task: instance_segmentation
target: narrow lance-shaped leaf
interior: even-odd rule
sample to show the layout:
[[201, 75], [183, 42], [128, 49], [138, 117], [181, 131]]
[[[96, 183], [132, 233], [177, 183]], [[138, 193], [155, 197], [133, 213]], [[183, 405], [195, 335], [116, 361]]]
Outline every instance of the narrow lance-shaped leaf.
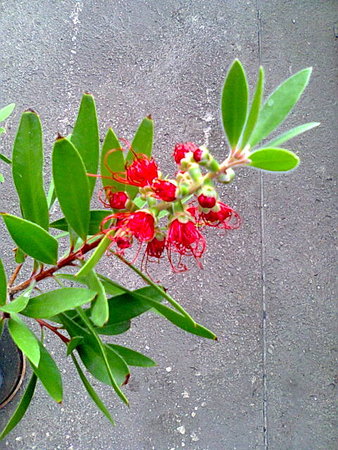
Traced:
[[105, 290], [101, 282], [93, 269], [83, 280], [89, 288], [96, 292], [96, 297], [91, 306], [91, 312], [90, 317], [92, 321], [97, 327], [101, 327], [108, 321], [109, 315], [108, 303], [106, 295]]
[[7, 228], [14, 242], [27, 254], [38, 261], [48, 264], [56, 264], [57, 260], [58, 244], [57, 240], [39, 225], [12, 215], [3, 213], [1, 214]]
[[[120, 388], [113, 375], [112, 368], [109, 363], [107, 352], [104, 345], [100, 339], [94, 328], [91, 324], [85, 313], [81, 308], [76, 308], [77, 311], [84, 323], [88, 328], [88, 330], [92, 335], [96, 342], [99, 350], [104, 362], [110, 382], [113, 388], [122, 401], [128, 405], [130, 404], [127, 398]], [[81, 346], [77, 347], [81, 349]]]
[[236, 59], [233, 63], [228, 72], [225, 81], [222, 93], [221, 102], [221, 109], [223, 126], [231, 148], [235, 148], [238, 142], [245, 124], [247, 114], [248, 102], [248, 86], [245, 72], [243, 67], [239, 60]]
[[113, 130], [110, 128], [107, 133], [102, 147], [101, 154], [101, 175], [104, 177], [110, 177], [108, 178], [102, 178], [102, 182], [103, 186], [114, 186], [117, 191], [125, 191], [125, 185], [118, 182], [112, 179], [112, 172], [123, 172], [125, 169], [125, 164], [123, 152], [121, 145]]
[[[153, 144], [154, 128], [154, 123], [151, 116], [147, 116], [142, 122], [137, 130], [131, 145], [132, 150], [136, 153], [141, 153], [151, 157]], [[133, 186], [126, 186], [125, 189], [129, 195], [132, 199], [136, 196], [138, 192], [138, 188]], [[129, 151], [126, 160], [128, 162], [134, 160], [134, 155], [132, 151]]]
[[263, 148], [265, 149], [260, 149], [250, 154], [249, 158], [251, 161], [250, 166], [258, 168], [263, 170], [270, 171], [274, 171], [283, 172], [291, 170], [297, 167], [299, 163], [299, 157], [292, 152], [288, 150], [276, 148]]
[[0, 434], [0, 441], [4, 439], [8, 434], [12, 430], [13, 430], [23, 417], [27, 410], [33, 397], [36, 385], [37, 379], [36, 374], [33, 374], [28, 384], [27, 388], [18, 405], [15, 411], [9, 420], [5, 427]]
[[14, 300], [7, 304], [0, 307], [0, 311], [6, 312], [10, 314], [14, 312], [15, 313], [21, 312], [26, 306], [29, 301], [31, 292], [35, 286], [35, 282], [33, 282], [21, 295]]
[[15, 104], [13, 103], [10, 104], [0, 109], [0, 122], [4, 121], [5, 120], [10, 116], [13, 111], [15, 107]]
[[260, 66], [259, 73], [255, 93], [252, 102], [250, 110], [246, 124], [242, 135], [240, 148], [244, 148], [247, 143], [254, 128], [256, 124], [258, 118], [262, 100], [264, 88], [264, 70], [262, 66]]
[[26, 316], [43, 319], [45, 319], [85, 304], [93, 300], [96, 295], [95, 291], [84, 288], [72, 288], [62, 288], [42, 294], [33, 298], [31, 298], [26, 308], [21, 312]]
[[14, 143], [12, 159], [12, 164], [13, 178], [20, 201], [21, 210], [24, 218], [38, 224], [45, 229], [48, 229], [49, 217], [47, 201], [43, 186], [43, 149], [42, 130], [40, 120], [37, 114], [32, 111], [27, 111], [22, 115], [18, 131]]
[[311, 75], [312, 68], [307, 68], [298, 72], [289, 78], [284, 82], [271, 94], [262, 107], [258, 120], [249, 141], [250, 146], [253, 147], [266, 137], [282, 123], [297, 102], [308, 83]]
[[40, 358], [40, 353], [39, 342], [34, 334], [16, 314], [12, 313], [11, 317], [8, 321], [8, 329], [13, 340], [17, 346], [27, 357], [35, 366], [38, 366]]
[[[79, 111], [76, 122], [71, 135], [70, 140], [76, 148], [81, 156], [86, 168], [86, 172], [94, 174], [97, 173], [99, 158], [99, 141], [98, 122], [94, 98], [91, 94], [85, 93], [82, 98]], [[90, 198], [94, 188], [96, 179], [92, 176], [89, 180], [89, 184]]]
[[6, 163], [9, 164], [13, 163], [12, 162], [11, 160], [4, 155], [0, 153], [0, 160], [1, 160]]
[[86, 377], [79, 364], [74, 355], [72, 354], [71, 356], [80, 378], [88, 394], [96, 405], [107, 418], [113, 425], [115, 424], [113, 419], [110, 414], [108, 410]]
[[[97, 234], [100, 230], [100, 226], [103, 219], [109, 215], [113, 213], [112, 212], [108, 210], [91, 210], [90, 213], [89, 226], [88, 233], [89, 235], [93, 235]], [[50, 224], [50, 227], [65, 231], [68, 231], [68, 225], [67, 221], [65, 217], [62, 218], [55, 221]]]
[[215, 340], [217, 339], [215, 335], [211, 331], [204, 327], [196, 323], [192, 324], [185, 316], [158, 302], [149, 297], [139, 294], [134, 291], [132, 295], [141, 300], [140, 301], [145, 303], [152, 307], [171, 322], [180, 328], [190, 333], [203, 337]]
[[156, 364], [153, 360], [146, 356], [138, 352], [123, 346], [113, 344], [109, 344], [107, 345], [111, 348], [121, 356], [129, 366], [151, 367], [156, 366]]
[[2, 261], [0, 258], [0, 306], [4, 305], [6, 304], [7, 294], [7, 278], [4, 266]]
[[311, 123], [304, 124], [293, 128], [283, 133], [270, 141], [263, 145], [263, 149], [265, 147], [273, 148], [271, 147], [277, 147], [287, 141], [311, 129], [320, 125], [320, 123], [318, 122], [309, 122]]
[[55, 142], [53, 153], [53, 175], [56, 193], [62, 210], [69, 224], [80, 237], [85, 240], [88, 232], [89, 222], [89, 213], [90, 199], [88, 183], [88, 178], [86, 174], [86, 169], [80, 155], [74, 146], [67, 139], [61, 138]]
[[32, 369], [39, 379], [52, 399], [59, 403], [62, 401], [63, 395], [62, 379], [61, 374], [54, 360], [46, 349], [41, 342], [39, 342], [40, 354], [40, 358], [38, 366], [32, 365]]

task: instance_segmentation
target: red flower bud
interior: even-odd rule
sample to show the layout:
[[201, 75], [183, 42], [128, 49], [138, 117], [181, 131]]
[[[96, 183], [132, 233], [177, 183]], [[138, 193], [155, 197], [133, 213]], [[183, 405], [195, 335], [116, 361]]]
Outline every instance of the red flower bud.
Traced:
[[125, 192], [121, 191], [117, 191], [117, 192], [114, 191], [114, 187], [109, 186], [105, 186], [104, 189], [105, 195], [108, 202], [104, 201], [99, 195], [99, 197], [104, 206], [109, 207], [113, 209], [125, 209], [128, 201], [129, 200], [129, 196]]
[[203, 150], [202, 150], [198, 148], [194, 151], [193, 157], [194, 155], [194, 159], [196, 162], [200, 162], [202, 160], [203, 154]]
[[204, 195], [205, 194], [201, 194], [197, 197], [199, 205], [203, 208], [212, 208], [215, 206], [216, 202], [216, 197], [212, 196]]
[[181, 160], [185, 157], [187, 152], [193, 152], [198, 148], [195, 144], [191, 142], [186, 142], [188, 143], [180, 143], [175, 146], [173, 155], [176, 163], [180, 165]]
[[176, 195], [177, 187], [174, 183], [171, 182], [166, 180], [157, 179], [155, 180], [154, 180], [151, 187], [155, 195], [154, 196], [159, 199], [167, 202], [171, 202], [175, 200], [176, 199]]

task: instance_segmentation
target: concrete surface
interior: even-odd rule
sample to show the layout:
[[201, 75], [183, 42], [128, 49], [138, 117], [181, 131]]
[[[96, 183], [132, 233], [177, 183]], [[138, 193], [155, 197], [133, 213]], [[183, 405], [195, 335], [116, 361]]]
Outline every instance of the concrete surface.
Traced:
[[[158, 275], [170, 290], [199, 321], [213, 329], [219, 337], [219, 343], [215, 343], [185, 334], [160, 318], [148, 315], [135, 322], [130, 332], [118, 340], [147, 353], [159, 363], [154, 369], [135, 369], [126, 391], [131, 401], [131, 409], [124, 408], [113, 394], [95, 384], [116, 417], [117, 426], [113, 429], [92, 405], [72, 368], [53, 339], [47, 341], [65, 375], [65, 399], [63, 405], [54, 405], [40, 387], [25, 418], [0, 446], [9, 449], [63, 449], [166, 450], [184, 448], [197, 450], [260, 449], [335, 450], [334, 406], [337, 378], [333, 369], [337, 352], [335, 337], [334, 254], [334, 164], [337, 136], [332, 130], [336, 124], [336, 45], [337, 3], [333, 0], [162, 1], [150, 0], [27, 1], [1, 0], [0, 5], [1, 42], [0, 65], [0, 104], [17, 103], [16, 113], [9, 122], [10, 131], [0, 143], [7, 155], [22, 110], [30, 106], [41, 114], [44, 127], [48, 164], [53, 139], [57, 132], [70, 132], [82, 91], [89, 91], [95, 94], [102, 131], [112, 125], [119, 135], [130, 139], [143, 116], [152, 113], [156, 125], [155, 156], [165, 172], [174, 172], [174, 166], [169, 156], [176, 141], [188, 140], [210, 144], [220, 159], [224, 152], [224, 142], [218, 116], [219, 96], [224, 76], [232, 60], [237, 56], [245, 65], [252, 86], [260, 62], [265, 65], [268, 91], [289, 75], [306, 66], [314, 66], [314, 73], [307, 93], [289, 119], [288, 126], [309, 121], [322, 121], [320, 128], [291, 141], [290, 145], [302, 158], [300, 169], [286, 176], [265, 174], [250, 170], [241, 170], [234, 184], [222, 190], [224, 200], [238, 210], [245, 220], [242, 229], [225, 235], [209, 232], [209, 247], [202, 272], [195, 268], [183, 275], [172, 275], [163, 264]], [[12, 212], [17, 209], [15, 194], [7, 182], [1, 186], [1, 208]], [[113, 261], [106, 260], [104, 267], [135, 286], [138, 281]], [[2, 243], [1, 256], [9, 259], [12, 246]], [[0, 426], [4, 423], [9, 411], [0, 411]]]

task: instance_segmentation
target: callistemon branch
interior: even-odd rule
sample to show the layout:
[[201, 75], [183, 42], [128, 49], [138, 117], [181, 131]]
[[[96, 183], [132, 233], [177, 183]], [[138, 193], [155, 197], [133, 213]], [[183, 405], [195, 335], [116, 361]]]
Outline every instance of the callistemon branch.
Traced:
[[84, 243], [78, 250], [71, 252], [65, 257], [59, 260], [56, 265], [42, 271], [32, 276], [28, 279], [17, 285], [13, 287], [9, 287], [8, 291], [10, 296], [12, 296], [17, 293], [25, 289], [30, 286], [33, 281], [38, 282], [42, 280], [53, 276], [55, 272], [67, 266], [71, 266], [77, 259], [81, 259], [84, 255], [98, 246], [102, 239], [102, 236], [101, 236], [93, 241]]

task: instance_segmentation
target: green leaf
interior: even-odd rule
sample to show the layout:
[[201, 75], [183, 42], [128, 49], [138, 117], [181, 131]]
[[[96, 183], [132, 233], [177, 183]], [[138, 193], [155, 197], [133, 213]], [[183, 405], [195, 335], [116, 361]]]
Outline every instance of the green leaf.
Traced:
[[96, 297], [91, 306], [90, 311], [91, 309], [90, 317], [93, 323], [98, 327], [102, 327], [108, 320], [109, 314], [107, 297], [106, 296], [105, 290], [101, 282], [93, 269], [86, 277], [81, 280], [81, 282], [84, 282], [89, 288], [97, 293]]
[[[94, 376], [98, 376], [95, 372], [102, 369], [106, 370], [106, 374], [108, 375], [108, 381], [122, 401], [128, 405], [129, 403], [127, 398], [120, 388], [119, 385], [119, 377], [116, 372], [120, 369], [122, 372], [127, 370], [123, 382], [126, 382], [129, 376], [129, 370], [122, 358], [121, 358], [107, 346], [103, 344], [100, 338], [85, 313], [81, 308], [77, 308], [76, 310], [91, 334], [93, 341], [96, 345], [96, 349], [98, 350], [98, 354], [103, 361], [100, 363], [93, 363], [94, 355], [92, 354], [86, 363], [91, 364], [91, 372]], [[85, 362], [81, 354], [81, 348], [83, 350], [83, 345], [80, 345], [77, 349], [85, 366]], [[95, 347], [91, 344], [86, 350], [90, 352]]]
[[56, 239], [40, 226], [32, 222], [6, 213], [1, 213], [2, 217], [9, 232], [13, 240], [22, 250], [24, 252], [30, 256], [43, 263], [50, 264], [57, 264], [58, 243]]
[[[109, 215], [112, 214], [112, 211], [106, 210], [91, 210], [90, 213], [88, 235], [93, 235], [97, 234], [100, 230], [100, 225], [103, 219]], [[66, 231], [68, 231], [68, 224], [65, 217], [62, 218], [55, 221], [50, 224], [50, 227], [61, 230]]]
[[25, 260], [27, 255], [19, 248], [14, 249], [15, 261], [17, 264], [21, 264], [26, 261]]
[[250, 146], [253, 147], [263, 139], [266, 137], [282, 123], [297, 102], [308, 83], [313, 68], [307, 68], [298, 72], [289, 78], [278, 87], [269, 97], [264, 104], [259, 115], [259, 117], [254, 130], [249, 140]]
[[21, 210], [24, 218], [39, 225], [48, 231], [49, 217], [47, 201], [43, 186], [43, 141], [41, 124], [38, 115], [34, 112], [28, 111], [23, 113], [13, 147], [12, 164], [13, 178], [20, 201]]
[[129, 330], [131, 325], [131, 321], [122, 321], [124, 322], [120, 322], [107, 325], [104, 326], [99, 328], [96, 328], [97, 333], [103, 335], [109, 335], [109, 336], [122, 334]]
[[248, 85], [245, 72], [243, 67], [239, 60], [236, 59], [231, 66], [227, 74], [222, 92], [221, 103], [221, 109], [223, 126], [231, 148], [235, 148], [241, 135], [246, 120], [248, 105]]
[[70, 341], [67, 346], [67, 356], [69, 356], [83, 340], [84, 339], [83, 336], [74, 336]]
[[[144, 118], [137, 130], [131, 145], [132, 150], [136, 153], [141, 153], [146, 155], [150, 157], [152, 153], [153, 142], [154, 130], [154, 125], [153, 121], [150, 116], [145, 118]], [[125, 189], [129, 195], [131, 199], [135, 198], [138, 192], [138, 188], [134, 186], [125, 186]], [[126, 162], [134, 160], [134, 153], [130, 150], [127, 155]]]
[[6, 163], [9, 164], [13, 163], [12, 162], [11, 160], [4, 155], [0, 153], [0, 160], [1, 160]]
[[92, 301], [96, 295], [95, 291], [84, 288], [70, 288], [62, 288], [47, 292], [31, 299], [30, 300], [27, 307], [21, 313], [29, 317], [44, 319], [51, 317], [65, 311], [84, 305], [84, 304]]
[[152, 307], [171, 322], [180, 328], [190, 333], [203, 337], [215, 340], [217, 339], [215, 335], [211, 331], [204, 327], [196, 323], [192, 325], [191, 321], [181, 314], [164, 305], [150, 297], [135, 292], [134, 290], [133, 295], [146, 305]]
[[[48, 209], [50, 210], [56, 200], [56, 194], [55, 190], [54, 181], [55, 180], [51, 179], [50, 184], [48, 191], [47, 198]], [[68, 227], [67, 230], [68, 232]]]
[[263, 148], [268, 147], [277, 147], [287, 141], [311, 129], [320, 125], [320, 123], [318, 122], [309, 122], [311, 123], [304, 124], [293, 128], [285, 132], [263, 145]]
[[140, 353], [129, 348], [113, 344], [109, 344], [107, 345], [111, 348], [121, 356], [127, 364], [131, 366], [150, 367], [156, 366], [156, 362], [153, 361], [153, 360], [146, 356]]
[[40, 353], [39, 342], [35, 335], [16, 314], [12, 313], [11, 318], [8, 319], [8, 328], [10, 333], [13, 340], [17, 346], [35, 366], [38, 366], [40, 358]]
[[251, 161], [251, 163], [247, 165], [254, 167], [264, 170], [269, 171], [274, 171], [283, 172], [291, 170], [297, 167], [300, 161], [297, 155], [292, 152], [288, 150], [276, 148], [263, 148], [251, 153], [249, 157]]
[[0, 109], [0, 122], [4, 121], [5, 120], [10, 116], [13, 111], [15, 107], [15, 104], [13, 103], [10, 104]]
[[0, 306], [2, 306], [6, 304], [7, 296], [7, 278], [4, 266], [2, 261], [0, 258]]
[[3, 183], [5, 179], [4, 180], [4, 176], [0, 173], [0, 183]]
[[[113, 130], [109, 129], [107, 133], [102, 147], [101, 156], [101, 175], [104, 177], [110, 177], [108, 178], [102, 178], [102, 182], [103, 186], [113, 186], [119, 191], [125, 191], [125, 185], [117, 182], [112, 179], [111, 180], [112, 172], [124, 172], [125, 168], [125, 164], [123, 152], [120, 143]], [[115, 150], [113, 152], [110, 150]]]
[[157, 290], [152, 287], [144, 287], [139, 289], [120, 295], [108, 299], [109, 311], [109, 319], [106, 325], [110, 325], [115, 323], [119, 323], [124, 321], [129, 320], [142, 314], [153, 307], [138, 298], [137, 294], [141, 294], [151, 298], [155, 299], [159, 302], [164, 299], [161, 295]]
[[73, 354], [71, 356], [80, 378], [88, 394], [97, 406], [101, 411], [113, 425], [115, 424], [113, 419], [110, 414], [108, 410], [90, 383], [87, 379], [78, 362]]
[[39, 363], [37, 367], [32, 364], [32, 368], [35, 374], [39, 379], [52, 399], [59, 403], [62, 401], [63, 396], [62, 379], [61, 374], [54, 360], [41, 342], [39, 342], [40, 354], [40, 359]]
[[[94, 97], [90, 94], [86, 93], [83, 94], [77, 119], [70, 138], [72, 143], [78, 151], [81, 156], [86, 168], [86, 172], [93, 174], [97, 173], [99, 157], [99, 139], [98, 122]], [[90, 176], [89, 183], [90, 198], [94, 188], [96, 179]]]
[[0, 434], [0, 440], [2, 440], [11, 432], [20, 421], [22, 419], [28, 408], [32, 399], [35, 389], [37, 378], [35, 374], [33, 374], [28, 385], [26, 390], [19, 403], [14, 413], [9, 420], [5, 427]]
[[103, 285], [107, 293], [108, 294], [113, 296], [128, 292], [128, 289], [114, 281], [106, 277], [101, 274], [97, 274]]
[[31, 292], [35, 286], [35, 282], [33, 282], [29, 288], [24, 291], [21, 295], [14, 300], [7, 304], [4, 304], [4, 306], [0, 307], [0, 311], [3, 311], [9, 313], [17, 313], [23, 310], [26, 306], [29, 301]]
[[96, 265], [103, 256], [111, 243], [111, 241], [106, 233], [90, 257], [85, 263], [76, 275], [77, 278], [82, 278], [88, 275], [90, 272]]
[[259, 73], [255, 93], [252, 102], [250, 110], [246, 124], [242, 135], [240, 148], [244, 148], [248, 141], [251, 135], [256, 124], [258, 118], [262, 100], [264, 88], [264, 70], [262, 66], [260, 66]]
[[88, 232], [90, 215], [89, 212], [90, 200], [88, 180], [86, 173], [86, 169], [80, 155], [76, 149], [67, 139], [61, 138], [55, 142], [53, 153], [53, 175], [56, 193], [62, 210], [65, 216], [67, 221], [73, 230], [85, 241]]
[[1, 127], [0, 128], [0, 135], [6, 132], [5, 128]]

